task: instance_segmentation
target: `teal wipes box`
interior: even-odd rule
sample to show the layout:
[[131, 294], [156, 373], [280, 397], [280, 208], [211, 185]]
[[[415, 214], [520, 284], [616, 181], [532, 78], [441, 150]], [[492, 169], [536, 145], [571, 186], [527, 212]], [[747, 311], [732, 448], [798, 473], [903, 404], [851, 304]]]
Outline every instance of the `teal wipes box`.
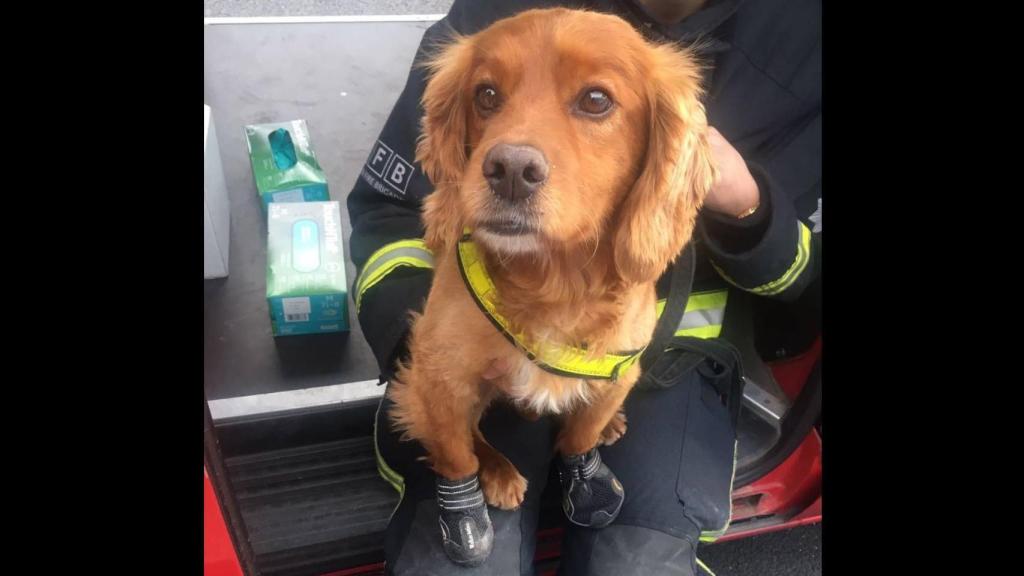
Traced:
[[256, 186], [264, 210], [271, 202], [306, 202], [330, 200], [326, 178], [313, 152], [306, 123], [302, 119], [287, 122], [245, 126], [247, 145]]
[[274, 336], [338, 332], [349, 330], [345, 266], [343, 250], [340, 206], [337, 201], [330, 202], [270, 203], [268, 207], [267, 278], [266, 293]]

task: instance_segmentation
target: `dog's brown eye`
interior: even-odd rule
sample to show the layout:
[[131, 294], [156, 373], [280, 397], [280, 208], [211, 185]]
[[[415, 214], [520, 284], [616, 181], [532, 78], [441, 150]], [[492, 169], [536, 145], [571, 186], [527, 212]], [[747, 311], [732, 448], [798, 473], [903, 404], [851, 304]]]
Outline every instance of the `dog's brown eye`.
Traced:
[[585, 114], [595, 116], [601, 116], [608, 112], [611, 108], [613, 103], [609, 95], [600, 89], [588, 89], [583, 92], [578, 101], [576, 106], [579, 111]]
[[483, 85], [477, 88], [475, 99], [477, 105], [481, 111], [485, 113], [495, 111], [500, 105], [500, 97], [494, 87], [487, 85]]

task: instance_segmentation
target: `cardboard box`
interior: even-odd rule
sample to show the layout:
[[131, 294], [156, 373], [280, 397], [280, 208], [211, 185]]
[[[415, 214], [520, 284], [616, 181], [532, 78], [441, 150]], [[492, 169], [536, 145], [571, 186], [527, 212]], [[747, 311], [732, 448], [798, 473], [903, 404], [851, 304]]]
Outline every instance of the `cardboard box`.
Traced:
[[228, 275], [229, 255], [230, 207], [225, 179], [223, 173], [215, 127], [213, 121], [211, 107], [204, 105], [204, 279], [224, 277]]
[[249, 154], [258, 193], [265, 210], [271, 202], [313, 202], [330, 200], [326, 178], [318, 163], [312, 148], [307, 127], [303, 119], [286, 122], [246, 126], [245, 131]]
[[340, 204], [336, 202], [271, 203], [268, 207], [267, 277], [266, 292], [274, 336], [349, 331], [346, 278], [343, 248]]

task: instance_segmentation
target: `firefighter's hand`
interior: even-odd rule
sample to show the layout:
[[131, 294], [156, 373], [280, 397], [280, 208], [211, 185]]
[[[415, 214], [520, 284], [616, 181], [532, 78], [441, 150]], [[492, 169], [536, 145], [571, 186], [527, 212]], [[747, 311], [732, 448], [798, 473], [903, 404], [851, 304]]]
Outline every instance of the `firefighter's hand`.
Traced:
[[741, 155], [715, 128], [710, 127], [708, 137], [719, 175], [705, 199], [704, 207], [723, 214], [736, 217], [745, 216], [758, 206], [760, 195], [758, 187]]

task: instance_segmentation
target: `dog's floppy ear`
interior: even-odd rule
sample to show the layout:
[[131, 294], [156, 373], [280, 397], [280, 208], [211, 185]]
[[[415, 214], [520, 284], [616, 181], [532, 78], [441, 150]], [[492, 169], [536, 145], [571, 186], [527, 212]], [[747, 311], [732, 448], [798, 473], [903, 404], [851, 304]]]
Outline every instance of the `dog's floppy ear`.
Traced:
[[649, 119], [649, 140], [643, 169], [620, 210], [615, 240], [615, 261], [617, 269], [625, 280], [638, 283], [656, 280], [691, 238], [697, 214], [715, 178], [716, 172], [707, 136], [707, 122], [704, 108], [701, 102], [700, 69], [690, 54], [667, 46], [653, 47], [651, 78], [648, 91]]
[[458, 189], [467, 159], [467, 129], [465, 81], [472, 63], [472, 49], [468, 39], [457, 37], [424, 64], [430, 76], [422, 99], [424, 112], [421, 135], [417, 145], [416, 158], [436, 189], [424, 200], [423, 215], [426, 230], [425, 239], [427, 246], [436, 252], [451, 246], [458, 240], [462, 230], [458, 199]]

